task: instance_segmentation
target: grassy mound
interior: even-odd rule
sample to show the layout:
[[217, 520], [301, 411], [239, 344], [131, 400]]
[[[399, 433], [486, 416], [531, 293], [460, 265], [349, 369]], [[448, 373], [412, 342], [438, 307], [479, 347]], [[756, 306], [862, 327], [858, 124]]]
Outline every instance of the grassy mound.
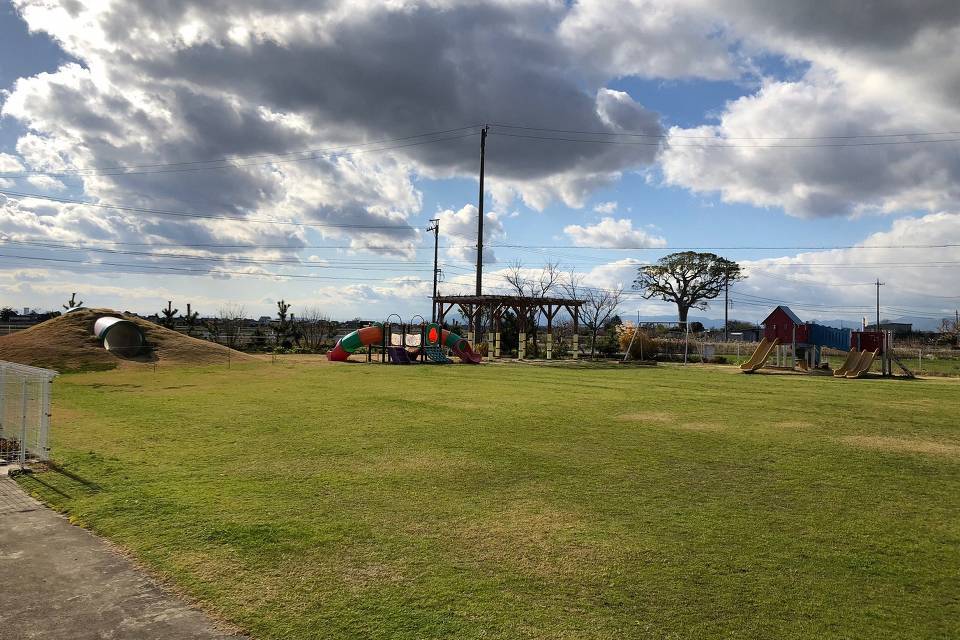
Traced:
[[[194, 364], [199, 365], [251, 360], [251, 356], [208, 341], [190, 337], [134, 316], [118, 313], [109, 309], [84, 309], [60, 316], [17, 333], [0, 337], [0, 359], [30, 365], [54, 369], [63, 372], [71, 371], [112, 369], [123, 363]], [[147, 346], [143, 353], [130, 357], [115, 354], [104, 349], [101, 342], [92, 332], [96, 320], [104, 316], [118, 316], [134, 322], [145, 334]]]

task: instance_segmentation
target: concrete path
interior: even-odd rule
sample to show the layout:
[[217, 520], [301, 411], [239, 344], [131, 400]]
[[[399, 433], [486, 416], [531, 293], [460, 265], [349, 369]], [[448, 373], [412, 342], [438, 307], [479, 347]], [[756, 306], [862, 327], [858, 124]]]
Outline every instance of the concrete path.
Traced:
[[102, 540], [41, 505], [24, 493], [14, 481], [7, 477], [5, 468], [0, 466], [0, 637], [5, 640], [38, 639], [50, 640], [71, 639], [240, 640], [237, 636], [216, 629], [208, 617], [162, 589]]

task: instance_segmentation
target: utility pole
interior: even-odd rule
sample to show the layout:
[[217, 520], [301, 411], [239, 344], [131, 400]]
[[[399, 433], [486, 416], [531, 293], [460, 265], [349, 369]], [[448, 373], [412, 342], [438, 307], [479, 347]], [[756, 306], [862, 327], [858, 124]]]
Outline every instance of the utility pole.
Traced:
[[880, 318], [880, 304], [879, 299], [880, 287], [885, 283], [881, 283], [878, 278], [876, 281], [876, 331], [880, 333], [882, 349], [881, 362], [882, 375], [888, 375], [888, 370], [887, 366], [889, 354], [888, 353], [888, 347], [885, 335], [881, 329]]
[[437, 309], [436, 307], [438, 272], [439, 274], [438, 263], [438, 246], [439, 224], [439, 219], [432, 219], [428, 222], [432, 223], [426, 230], [433, 231], [435, 236], [434, 249], [433, 278], [432, 306], [431, 317], [431, 322], [436, 322]]
[[876, 331], [881, 331], [880, 322], [880, 299], [879, 295], [880, 291], [880, 286], [882, 286], [886, 283], [881, 283], [878, 278], [875, 284], [876, 284]]
[[485, 125], [481, 131], [479, 188], [478, 207], [479, 212], [478, 221], [477, 250], [476, 285], [475, 295], [480, 296], [482, 292], [482, 263], [483, 241], [484, 207], [484, 183], [485, 161], [485, 142], [488, 134], [489, 126]]

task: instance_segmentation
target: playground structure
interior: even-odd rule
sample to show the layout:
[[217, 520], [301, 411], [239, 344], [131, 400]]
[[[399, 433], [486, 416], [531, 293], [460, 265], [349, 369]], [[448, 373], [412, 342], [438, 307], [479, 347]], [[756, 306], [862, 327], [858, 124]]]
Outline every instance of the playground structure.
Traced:
[[[889, 331], [854, 331], [850, 329], [840, 329], [803, 321], [786, 306], [780, 305], [775, 308], [762, 323], [764, 327], [763, 338], [751, 357], [740, 366], [743, 373], [753, 373], [764, 367], [783, 370], [798, 370], [809, 373], [830, 371], [823, 357], [823, 348], [830, 348], [849, 353], [840, 367], [830, 372], [838, 378], [864, 378], [879, 357], [882, 375], [891, 376], [894, 362], [900, 367], [906, 377], [914, 377], [912, 372], [892, 353], [893, 334]], [[766, 365], [772, 355], [775, 365]]]
[[403, 323], [397, 315], [398, 322], [391, 322], [392, 315], [383, 323], [375, 323], [352, 332], [339, 339], [334, 348], [327, 353], [329, 361], [346, 362], [350, 355], [366, 349], [367, 362], [372, 361], [374, 353], [378, 353], [380, 362], [386, 364], [410, 365], [418, 362], [427, 363], [448, 364], [453, 362], [445, 352], [446, 348], [463, 363], [479, 364], [483, 358], [474, 351], [469, 342], [458, 335], [442, 328], [439, 324], [426, 322], [422, 317], [419, 323]]
[[517, 359], [522, 361], [526, 355], [527, 333], [536, 317], [540, 315], [546, 320], [546, 343], [545, 356], [548, 361], [553, 359], [554, 320], [564, 311], [568, 313], [572, 322], [572, 343], [571, 352], [573, 359], [577, 359], [579, 348], [579, 313], [585, 301], [571, 298], [535, 297], [508, 295], [439, 295], [435, 297], [437, 323], [443, 324], [446, 314], [456, 306], [468, 321], [467, 342], [472, 343], [479, 342], [483, 334], [481, 324], [485, 318], [488, 323], [486, 335], [487, 355], [488, 360], [501, 357], [501, 323], [504, 312], [511, 311], [515, 313], [519, 333]]
[[[104, 348], [108, 351], [120, 353], [126, 356], [136, 356], [145, 347], [146, 341], [143, 331], [133, 322], [123, 318], [112, 316], [102, 316], [95, 321], [93, 332], [102, 342]], [[68, 309], [68, 313], [82, 308]]]

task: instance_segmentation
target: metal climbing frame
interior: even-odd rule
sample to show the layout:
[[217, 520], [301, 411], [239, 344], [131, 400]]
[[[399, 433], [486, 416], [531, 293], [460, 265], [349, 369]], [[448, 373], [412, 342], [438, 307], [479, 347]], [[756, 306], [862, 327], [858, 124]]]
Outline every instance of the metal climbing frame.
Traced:
[[4, 361], [0, 361], [0, 464], [17, 464], [22, 467], [33, 461], [46, 461], [49, 456], [48, 438], [49, 434], [51, 394], [52, 381], [58, 372]]

